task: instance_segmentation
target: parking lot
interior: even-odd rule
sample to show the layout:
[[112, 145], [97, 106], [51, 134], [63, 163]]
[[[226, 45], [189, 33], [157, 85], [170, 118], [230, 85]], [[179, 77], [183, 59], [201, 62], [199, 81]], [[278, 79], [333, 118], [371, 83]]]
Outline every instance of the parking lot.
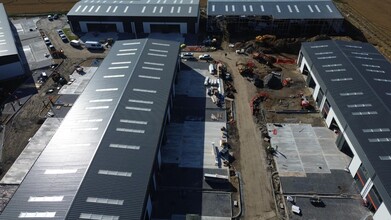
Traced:
[[267, 124], [269, 135], [271, 138], [271, 145], [274, 149], [278, 149], [274, 160], [277, 162], [277, 168], [280, 177], [289, 176], [300, 176], [304, 177], [309, 173], [319, 173], [324, 174], [331, 173], [331, 170], [344, 170], [350, 162], [351, 158], [339, 151], [335, 144], [335, 142], [337, 135], [327, 128], [323, 127], [313, 127], [308, 124]]

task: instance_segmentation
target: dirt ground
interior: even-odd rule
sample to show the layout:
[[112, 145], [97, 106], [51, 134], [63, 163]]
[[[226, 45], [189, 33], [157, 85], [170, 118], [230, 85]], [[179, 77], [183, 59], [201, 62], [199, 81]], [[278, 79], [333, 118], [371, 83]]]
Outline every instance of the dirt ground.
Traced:
[[0, 2], [3, 3], [7, 13], [9, 16], [13, 16], [18, 15], [18, 16], [35, 14], [62, 13], [67, 13], [73, 6], [79, 0], [5, 0]]
[[361, 30], [367, 40], [374, 45], [391, 61], [391, 15], [390, 11], [391, 5], [391, 0], [335, 0], [336, 5], [341, 11], [345, 18], [352, 24], [356, 27]]
[[239, 151], [235, 153], [238, 162], [233, 165], [241, 174], [243, 185], [243, 194], [244, 205], [242, 219], [278, 219], [276, 214], [270, 179], [271, 179], [270, 173], [267, 169], [267, 165], [266, 154], [262, 144], [259, 130], [253, 119], [249, 104], [251, 99], [257, 92], [256, 87], [244, 78], [240, 76], [236, 66], [236, 62], [240, 57], [231, 51], [225, 58], [224, 52], [216, 52], [211, 54], [216, 60], [220, 60], [226, 64], [233, 76], [235, 89], [238, 91], [235, 95], [235, 105], [236, 117], [235, 119], [239, 137], [238, 144]]
[[[233, 165], [241, 173], [243, 184], [243, 196], [244, 206], [242, 219], [281, 219], [284, 214], [284, 210], [276, 209], [279, 205], [281, 201], [276, 194], [277, 199], [274, 198], [274, 191], [279, 191], [279, 187], [278, 177], [274, 177], [274, 190], [271, 183], [272, 173], [275, 169], [265, 150], [268, 144], [262, 140], [262, 132], [265, 128], [265, 123], [307, 123], [316, 126], [324, 126], [324, 121], [319, 113], [303, 114], [278, 114], [273, 111], [288, 110], [301, 110], [301, 95], [307, 96], [311, 104], [316, 105], [311, 98], [311, 91], [305, 85], [305, 80], [302, 74], [298, 70], [296, 64], [274, 64], [274, 66], [270, 66], [258, 62], [250, 56], [237, 54], [231, 49], [226, 49], [231, 51], [225, 57], [223, 52], [215, 52], [211, 54], [217, 61], [221, 61], [227, 65], [228, 70], [233, 76], [233, 83], [237, 92], [235, 96], [236, 125], [238, 136], [235, 153], [237, 160]], [[275, 90], [269, 89], [261, 89], [254, 86], [252, 77], [240, 75], [237, 66], [237, 61], [245, 62], [250, 61], [255, 64], [255, 71], [261, 79], [273, 70], [280, 68], [283, 78], [291, 78], [291, 82], [290, 86]], [[251, 99], [260, 92], [268, 93], [268, 98], [261, 104], [264, 112], [264, 119], [259, 115], [253, 116], [250, 106]], [[296, 55], [288, 55], [283, 55], [296, 59]]]

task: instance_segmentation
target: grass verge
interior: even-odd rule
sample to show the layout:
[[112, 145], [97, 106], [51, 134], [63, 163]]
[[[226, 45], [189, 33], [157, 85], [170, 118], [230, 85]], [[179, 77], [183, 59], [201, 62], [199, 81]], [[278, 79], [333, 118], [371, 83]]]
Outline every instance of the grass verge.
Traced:
[[70, 42], [72, 40], [77, 40], [79, 39], [78, 36], [74, 35], [70, 28], [64, 28], [63, 31], [65, 35], [66, 35]]

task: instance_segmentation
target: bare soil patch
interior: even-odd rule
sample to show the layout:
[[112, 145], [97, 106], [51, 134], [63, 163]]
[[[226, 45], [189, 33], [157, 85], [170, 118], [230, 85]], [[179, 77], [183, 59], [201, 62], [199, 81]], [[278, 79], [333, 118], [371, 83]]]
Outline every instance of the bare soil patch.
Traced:
[[78, 0], [6, 0], [1, 2], [5, 5], [6, 12], [9, 16], [22, 15], [42, 14], [53, 13], [67, 13], [73, 6]]
[[389, 11], [391, 7], [391, 0], [383, 0], [379, 1], [377, 0], [335, 0], [336, 4], [346, 19], [348, 21], [362, 32], [367, 40], [378, 48], [381, 53], [382, 53], [391, 61], [391, 14]]

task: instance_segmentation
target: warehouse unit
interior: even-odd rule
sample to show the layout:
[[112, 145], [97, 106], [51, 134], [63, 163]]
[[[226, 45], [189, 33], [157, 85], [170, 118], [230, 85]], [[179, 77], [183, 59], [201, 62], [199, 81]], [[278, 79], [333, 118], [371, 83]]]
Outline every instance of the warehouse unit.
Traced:
[[340, 32], [343, 24], [343, 17], [331, 0], [320, 0], [314, 1], [300, 0], [282, 1], [276, 0], [272, 1], [268, 0], [252, 0], [248, 1], [230, 0], [209, 0], [207, 12], [208, 19], [207, 24], [207, 30], [210, 32], [219, 32], [224, 31], [235, 32], [252, 31], [258, 33], [276, 34], [281, 36], [288, 35], [295, 36], [317, 34], [337, 33]]
[[0, 219], [33, 218], [77, 219], [150, 219], [152, 211], [152, 201], [158, 182], [156, 175], [160, 168], [161, 160], [160, 148], [164, 134], [165, 125], [169, 122], [173, 97], [175, 93], [174, 82], [179, 66], [179, 43], [175, 42], [150, 39], [117, 41], [94, 75], [90, 82], [61, 123], [60, 127], [27, 175], [0, 217]]
[[2, 3], [0, 3], [0, 81], [7, 80], [21, 76], [25, 74], [25, 72], [18, 52], [10, 25], [5, 9]]
[[356, 182], [361, 195], [371, 210], [375, 212], [374, 219], [391, 219], [391, 126], [391, 64], [369, 43], [337, 41], [317, 41], [319, 42], [303, 43], [299, 56], [298, 63], [301, 72], [307, 76], [307, 85], [313, 89], [313, 97], [329, 127], [339, 134], [336, 143], [341, 150], [351, 155], [352, 159], [348, 167], [349, 171]]
[[143, 33], [162, 32], [166, 33], [170, 32], [186, 34], [187, 33], [198, 33], [199, 11], [199, 0], [151, 0], [129, 1], [112, 1], [114, 0], [101, 1], [87, 0], [76, 3], [72, 9], [67, 14], [72, 30], [76, 33], [83, 32], [106, 32], [135, 33], [133, 34]]

